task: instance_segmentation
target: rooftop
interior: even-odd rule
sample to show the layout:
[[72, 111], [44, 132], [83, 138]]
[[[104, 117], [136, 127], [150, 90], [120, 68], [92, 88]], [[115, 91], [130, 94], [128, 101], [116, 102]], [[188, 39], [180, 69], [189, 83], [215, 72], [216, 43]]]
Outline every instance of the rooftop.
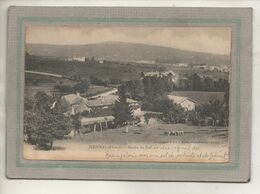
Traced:
[[168, 95], [167, 96], [169, 99], [174, 101], [174, 103], [179, 104], [180, 104], [186, 100], [192, 101], [192, 102], [196, 103], [198, 102], [194, 100], [187, 97], [182, 96]]
[[186, 97], [195, 101], [202, 104], [206, 103], [211, 99], [215, 98], [216, 99], [223, 100], [224, 98], [224, 92], [216, 92], [198, 91], [175, 91], [170, 93], [169, 94], [169, 95], [174, 96], [182, 97]]

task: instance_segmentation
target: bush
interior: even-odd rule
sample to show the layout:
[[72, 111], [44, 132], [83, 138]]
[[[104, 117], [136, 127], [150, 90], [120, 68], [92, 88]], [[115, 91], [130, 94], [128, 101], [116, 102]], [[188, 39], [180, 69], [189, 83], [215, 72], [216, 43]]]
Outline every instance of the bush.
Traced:
[[160, 107], [163, 114], [163, 120], [168, 123], [179, 123], [185, 116], [185, 112], [183, 108], [179, 105], [175, 103], [171, 100], [167, 98], [162, 98], [161, 100], [156, 103], [160, 104]]
[[36, 145], [37, 148], [45, 150], [52, 149], [53, 141], [57, 139], [62, 139], [66, 135], [70, 133], [71, 127], [70, 119], [64, 116], [57, 101], [56, 105], [54, 109], [50, 109], [50, 97], [42, 92], [36, 94], [33, 102], [34, 104], [33, 109], [29, 110], [25, 110], [24, 115], [24, 133], [25, 139], [29, 144]]

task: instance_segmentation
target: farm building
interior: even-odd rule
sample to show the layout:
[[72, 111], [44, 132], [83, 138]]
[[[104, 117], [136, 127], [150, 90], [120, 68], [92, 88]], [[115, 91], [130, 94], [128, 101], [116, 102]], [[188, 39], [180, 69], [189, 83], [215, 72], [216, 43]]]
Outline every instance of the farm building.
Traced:
[[187, 111], [190, 111], [195, 110], [196, 106], [198, 103], [195, 101], [187, 97], [179, 96], [171, 95], [167, 95], [168, 99], [172, 100], [175, 103], [179, 105]]
[[93, 131], [95, 133], [97, 129], [101, 131], [101, 133], [103, 129], [108, 129], [109, 127], [109, 125], [113, 124], [114, 118], [113, 116], [105, 116], [103, 117], [93, 117], [89, 118], [85, 117], [81, 118], [81, 125], [82, 125], [84, 130], [87, 131]]
[[91, 108], [87, 106], [87, 99], [82, 97], [78, 94], [70, 94], [61, 97], [61, 101], [62, 107], [66, 109], [66, 114], [71, 115], [78, 114], [76, 113], [81, 113], [85, 111], [91, 111]]
[[215, 99], [224, 100], [224, 97], [225, 93], [223, 92], [216, 92], [198, 91], [175, 91], [170, 93], [169, 94], [169, 95], [178, 96], [189, 97], [187, 98], [191, 99], [200, 104], [204, 104], [208, 102], [210, 101], [208, 100]]
[[[92, 100], [88, 100], [86, 103], [88, 106], [92, 108], [97, 107], [106, 107], [113, 106], [118, 99], [118, 96], [113, 94], [109, 94], [105, 96], [101, 96], [97, 98]], [[128, 98], [127, 101], [130, 105], [131, 107], [132, 105], [133, 109], [137, 109], [140, 108], [140, 104], [136, 101], [132, 99]]]
[[212, 99], [224, 100], [224, 97], [225, 93], [223, 92], [216, 92], [198, 91], [176, 91], [169, 93], [167, 96], [169, 99], [174, 101], [174, 103], [181, 105], [183, 108], [189, 111], [191, 110], [195, 110], [196, 106], [207, 103]]
[[[61, 97], [61, 103], [63, 108], [65, 109], [65, 113], [68, 115], [73, 115], [78, 113], [91, 112], [93, 115], [98, 116], [110, 115], [114, 105], [118, 99], [118, 96], [113, 94], [109, 94], [104, 96], [96, 97], [95, 99], [89, 98], [92, 100], [88, 100], [88, 99], [83, 97], [78, 94], [68, 94], [70, 95], [65, 95]], [[133, 109], [135, 111], [140, 111], [141, 109], [140, 103], [136, 101], [128, 98], [127, 101]]]
[[87, 101], [86, 104], [90, 107], [101, 107], [110, 106], [114, 105], [116, 101], [118, 98], [118, 96], [116, 95], [105, 95], [107, 96], [102, 96], [94, 99], [92, 100]]

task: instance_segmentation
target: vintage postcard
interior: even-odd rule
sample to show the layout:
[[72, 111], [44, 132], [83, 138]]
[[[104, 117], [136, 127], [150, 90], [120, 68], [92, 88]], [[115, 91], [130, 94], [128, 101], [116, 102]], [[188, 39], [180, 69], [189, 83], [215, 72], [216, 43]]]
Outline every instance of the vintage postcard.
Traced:
[[[249, 145], [249, 128], [242, 136], [241, 121], [249, 126], [249, 113], [245, 112], [248, 121], [243, 120], [242, 112], [244, 105], [250, 105], [250, 101], [242, 96], [251, 94], [241, 88], [241, 61], [250, 60], [250, 39], [245, 39], [244, 21], [235, 9], [233, 18], [223, 19], [221, 15], [209, 22], [205, 19], [189, 19], [184, 16], [175, 22], [175, 16], [165, 17], [163, 8], [161, 18], [154, 19], [148, 10], [145, 18], [126, 17], [122, 8], [121, 14], [113, 18], [109, 16], [88, 16], [79, 20], [77, 15], [67, 19], [61, 10], [59, 17], [43, 15], [41, 20], [34, 15], [18, 18], [17, 33], [17, 60], [21, 64], [19, 73], [18, 98], [21, 109], [19, 109], [19, 130], [17, 136], [19, 154], [15, 157], [21, 157], [24, 162], [30, 164], [45, 164], [51, 165], [58, 166], [78, 164], [83, 168], [84, 164], [96, 165], [95, 169], [105, 169], [99, 165], [105, 164], [112, 169], [116, 166], [132, 165], [129, 171], [139, 165], [139, 169], [146, 170], [151, 165], [159, 165], [165, 169], [172, 166], [183, 169], [195, 166], [192, 170], [219, 168], [223, 171], [228, 166], [239, 163], [239, 145], [243, 144], [239, 138], [243, 136], [248, 139], [245, 143]], [[249, 169], [247, 169], [244, 177], [238, 180], [248, 180]], [[241, 9], [247, 14], [246, 23], [250, 17], [249, 9]], [[243, 50], [243, 36], [249, 47]], [[160, 175], [158, 177], [134, 178], [160, 180]], [[122, 179], [133, 179], [134, 175], [126, 176]], [[102, 178], [114, 179], [108, 174]], [[178, 178], [166, 178], [170, 180], [182, 180]], [[103, 11], [96, 9], [98, 15]], [[131, 9], [133, 14], [139, 10]], [[245, 85], [250, 89], [251, 85]], [[248, 78], [250, 72], [249, 64]], [[66, 176], [60, 178], [71, 178]]]
[[61, 160], [142, 161], [177, 162], [228, 162], [229, 110], [229, 81], [231, 41], [231, 27], [189, 27], [111, 26], [81, 26], [69, 25], [65, 26], [27, 25], [25, 31], [25, 78], [24, 109], [24, 131], [23, 154], [26, 159]]

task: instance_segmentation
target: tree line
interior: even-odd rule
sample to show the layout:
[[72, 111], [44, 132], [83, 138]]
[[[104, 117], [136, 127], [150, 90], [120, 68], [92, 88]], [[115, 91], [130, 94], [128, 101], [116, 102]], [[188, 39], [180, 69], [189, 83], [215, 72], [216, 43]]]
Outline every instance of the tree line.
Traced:
[[175, 82], [172, 80], [174, 76], [170, 73], [166, 76], [145, 76], [140, 80], [134, 80], [126, 81], [121, 84], [121, 87], [125, 87], [128, 95], [135, 99], [151, 98], [154, 99], [159, 96], [167, 92], [178, 91], [202, 91], [221, 92], [225, 92], [229, 90], [229, 83], [227, 79], [223, 79], [221, 78], [217, 79], [213, 79], [207, 76], [200, 76], [196, 73], [190, 75], [186, 74], [182, 76]]
[[90, 81], [88, 79], [84, 79], [79, 81], [74, 84], [55, 84], [53, 88], [56, 92], [60, 93], [61, 97], [63, 95], [74, 93], [78, 93], [76, 92], [82, 93], [86, 93], [90, 85]]
[[220, 92], [224, 92], [228, 90], [229, 88], [229, 83], [227, 79], [220, 78], [218, 79], [212, 79], [211, 77], [207, 76], [200, 76], [196, 73], [191, 75], [185, 74], [180, 78], [178, 85], [175, 85], [174, 88], [176, 90], [195, 91], [205, 91]]

